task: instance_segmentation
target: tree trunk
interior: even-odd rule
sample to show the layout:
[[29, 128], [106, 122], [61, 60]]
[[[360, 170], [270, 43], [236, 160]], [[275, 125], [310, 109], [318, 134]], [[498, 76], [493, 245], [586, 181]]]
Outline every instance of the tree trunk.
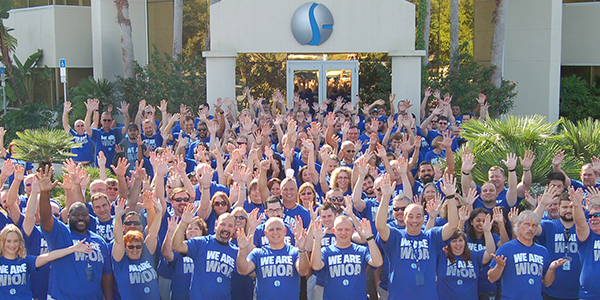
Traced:
[[430, 37], [431, 17], [431, 0], [425, 0], [426, 4], [426, 8], [425, 19], [423, 26], [423, 34], [424, 44], [425, 56], [422, 61], [423, 66], [428, 65], [429, 61], [428, 62], [429, 56], [429, 41]]
[[182, 41], [183, 19], [183, 0], [174, 0], [174, 16], [173, 39], [173, 57], [175, 57], [182, 52]]
[[496, 7], [493, 13], [492, 22], [494, 26], [494, 31], [492, 39], [491, 52], [491, 64], [496, 67], [492, 73], [490, 81], [495, 86], [500, 88], [501, 84], [503, 71], [504, 43], [507, 13], [509, 2], [509, 0], [495, 0]]
[[0, 39], [0, 50], [2, 53], [2, 61], [5, 67], [6, 73], [9, 77], [13, 85], [17, 100], [21, 106], [23, 105], [19, 90], [13, 73], [12, 66], [12, 61], [10, 58], [10, 51], [9, 47], [6, 42], [4, 35], [7, 34], [4, 25], [0, 25], [1, 26]]
[[129, 5], [128, 0], [114, 0], [117, 7], [117, 20], [120, 27], [121, 40], [122, 50], [122, 56], [124, 64], [124, 78], [132, 78], [135, 76], [134, 63], [134, 54], [132, 34], [131, 20], [129, 18]]
[[459, 11], [460, 7], [459, 4], [459, 0], [451, 0], [450, 5], [450, 66], [454, 66], [456, 62], [459, 50]]

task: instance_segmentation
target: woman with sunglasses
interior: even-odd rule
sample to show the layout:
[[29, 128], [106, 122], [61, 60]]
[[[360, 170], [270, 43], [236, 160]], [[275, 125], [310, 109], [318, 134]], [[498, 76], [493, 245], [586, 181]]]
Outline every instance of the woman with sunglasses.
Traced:
[[[158, 274], [163, 277], [171, 279], [170, 289], [171, 293], [171, 299], [180, 299], [185, 300], [189, 299], [189, 288], [191, 281], [194, 265], [193, 259], [189, 257], [184, 257], [178, 252], [172, 250], [171, 244], [173, 236], [179, 222], [179, 217], [173, 216], [168, 219], [168, 230], [162, 246], [161, 252], [163, 256], [159, 261]], [[207, 235], [207, 227], [205, 221], [196, 216], [188, 226], [185, 233], [185, 240]]]
[[[154, 218], [149, 228], [145, 239], [141, 231], [135, 230], [130, 230], [123, 235], [123, 229], [122, 218], [126, 211], [126, 199], [119, 199], [118, 204], [115, 208], [114, 243], [112, 250], [113, 266], [114, 277], [117, 284], [121, 299], [160, 299], [157, 276], [155, 269], [155, 259], [154, 255], [158, 244], [158, 233], [162, 219], [158, 217]], [[162, 215], [163, 208], [159, 200], [155, 197], [153, 192], [146, 191], [142, 196], [144, 200], [142, 206], [148, 210], [155, 209], [157, 215]], [[152, 206], [147, 204], [152, 203]]]
[[[209, 235], [215, 233], [215, 223], [220, 215], [227, 212], [230, 212], [231, 208], [230, 200], [227, 194], [218, 190], [213, 196], [210, 202], [210, 208], [207, 212], [207, 215], [205, 219], [207, 225], [208, 233]], [[202, 218], [204, 216], [200, 215], [198, 216]]]
[[[259, 222], [259, 209], [255, 208], [249, 215], [244, 208], [236, 207], [231, 213], [235, 220], [235, 224], [236, 230], [232, 237], [231, 242], [233, 244], [237, 247], [237, 229], [243, 229], [246, 235], [247, 234], [254, 231]], [[235, 292], [231, 292], [232, 300], [253, 300], [254, 279], [248, 275], [240, 275], [236, 270], [232, 275], [231, 283], [232, 287], [235, 287]], [[249, 249], [253, 249], [255, 245], [251, 244]]]
[[299, 204], [308, 210], [311, 206], [313, 211], [317, 211], [320, 205], [314, 186], [310, 183], [303, 183], [300, 187], [298, 191], [298, 204]]
[[75, 252], [90, 253], [94, 250], [93, 244], [84, 244], [85, 239], [70, 247], [60, 249], [36, 256], [28, 255], [25, 246], [25, 242], [21, 230], [13, 224], [8, 224], [0, 232], [0, 267], [2, 282], [0, 285], [0, 299], [33, 299], [30, 283], [30, 276], [33, 272], [37, 272], [37, 269], [51, 261], [58, 259]]
[[437, 287], [439, 295], [444, 295], [444, 299], [476, 300], [479, 299], [478, 292], [478, 278], [487, 277], [487, 272], [482, 271], [481, 267], [489, 263], [496, 249], [491, 232], [493, 222], [489, 214], [484, 218], [483, 229], [487, 248], [482, 250], [470, 251], [468, 246], [466, 234], [459, 228], [453, 235], [450, 244], [445, 246], [438, 256]]

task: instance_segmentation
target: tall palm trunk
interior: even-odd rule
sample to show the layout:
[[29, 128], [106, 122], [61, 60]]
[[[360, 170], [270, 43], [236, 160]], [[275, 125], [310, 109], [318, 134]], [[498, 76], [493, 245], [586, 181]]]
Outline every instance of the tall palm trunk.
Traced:
[[117, 20], [120, 27], [121, 40], [122, 50], [122, 56], [124, 64], [124, 78], [132, 78], [135, 76], [134, 63], [134, 53], [131, 22], [129, 18], [129, 5], [128, 0], [114, 0], [117, 7]]
[[495, 0], [496, 7], [493, 13], [492, 22], [494, 26], [494, 31], [492, 39], [491, 52], [491, 64], [496, 67], [492, 73], [490, 80], [493, 85], [497, 87], [501, 86], [503, 70], [504, 45], [507, 13], [509, 2], [509, 0]]
[[0, 50], [2, 53], [2, 60], [4, 64], [6, 69], [6, 73], [9, 77], [13, 85], [16, 96], [18, 101], [20, 105], [22, 105], [21, 101], [21, 97], [18, 88], [13, 72], [12, 67], [12, 61], [10, 58], [10, 50], [5, 40], [6, 29], [2, 24], [1, 29], [0, 36]]
[[459, 49], [459, 11], [460, 7], [459, 4], [459, 0], [451, 0], [450, 5], [450, 66], [454, 66], [457, 60]]
[[181, 54], [182, 50], [182, 40], [183, 18], [183, 0], [174, 0], [174, 17], [173, 40], [173, 55], [175, 58], [177, 54]]
[[428, 64], [429, 60], [429, 41], [430, 37], [431, 17], [431, 0], [425, 0], [426, 9], [425, 14], [425, 20], [423, 26], [423, 35], [424, 43], [425, 57], [423, 58], [422, 63], [424, 66]]

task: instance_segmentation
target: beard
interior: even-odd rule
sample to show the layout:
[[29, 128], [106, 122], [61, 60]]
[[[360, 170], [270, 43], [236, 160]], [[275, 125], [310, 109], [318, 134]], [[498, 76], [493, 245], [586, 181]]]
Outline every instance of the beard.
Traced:
[[560, 219], [566, 222], [572, 222], [574, 220], [572, 216], [570, 217], [566, 217], [566, 215], [560, 215]]
[[433, 182], [434, 178], [434, 176], [432, 175], [425, 175], [422, 177], [420, 177], [421, 183], [426, 184], [430, 182]]

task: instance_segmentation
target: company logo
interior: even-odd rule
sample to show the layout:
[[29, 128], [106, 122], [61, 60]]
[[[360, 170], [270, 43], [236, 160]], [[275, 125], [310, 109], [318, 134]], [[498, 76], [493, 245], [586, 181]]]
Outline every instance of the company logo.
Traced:
[[332, 15], [328, 8], [321, 4], [313, 2], [309, 2], [304, 4], [297, 9], [294, 14], [292, 19], [291, 26], [292, 32], [295, 38], [300, 44], [316, 46], [323, 44], [330, 36], [332, 32], [334, 23]]

